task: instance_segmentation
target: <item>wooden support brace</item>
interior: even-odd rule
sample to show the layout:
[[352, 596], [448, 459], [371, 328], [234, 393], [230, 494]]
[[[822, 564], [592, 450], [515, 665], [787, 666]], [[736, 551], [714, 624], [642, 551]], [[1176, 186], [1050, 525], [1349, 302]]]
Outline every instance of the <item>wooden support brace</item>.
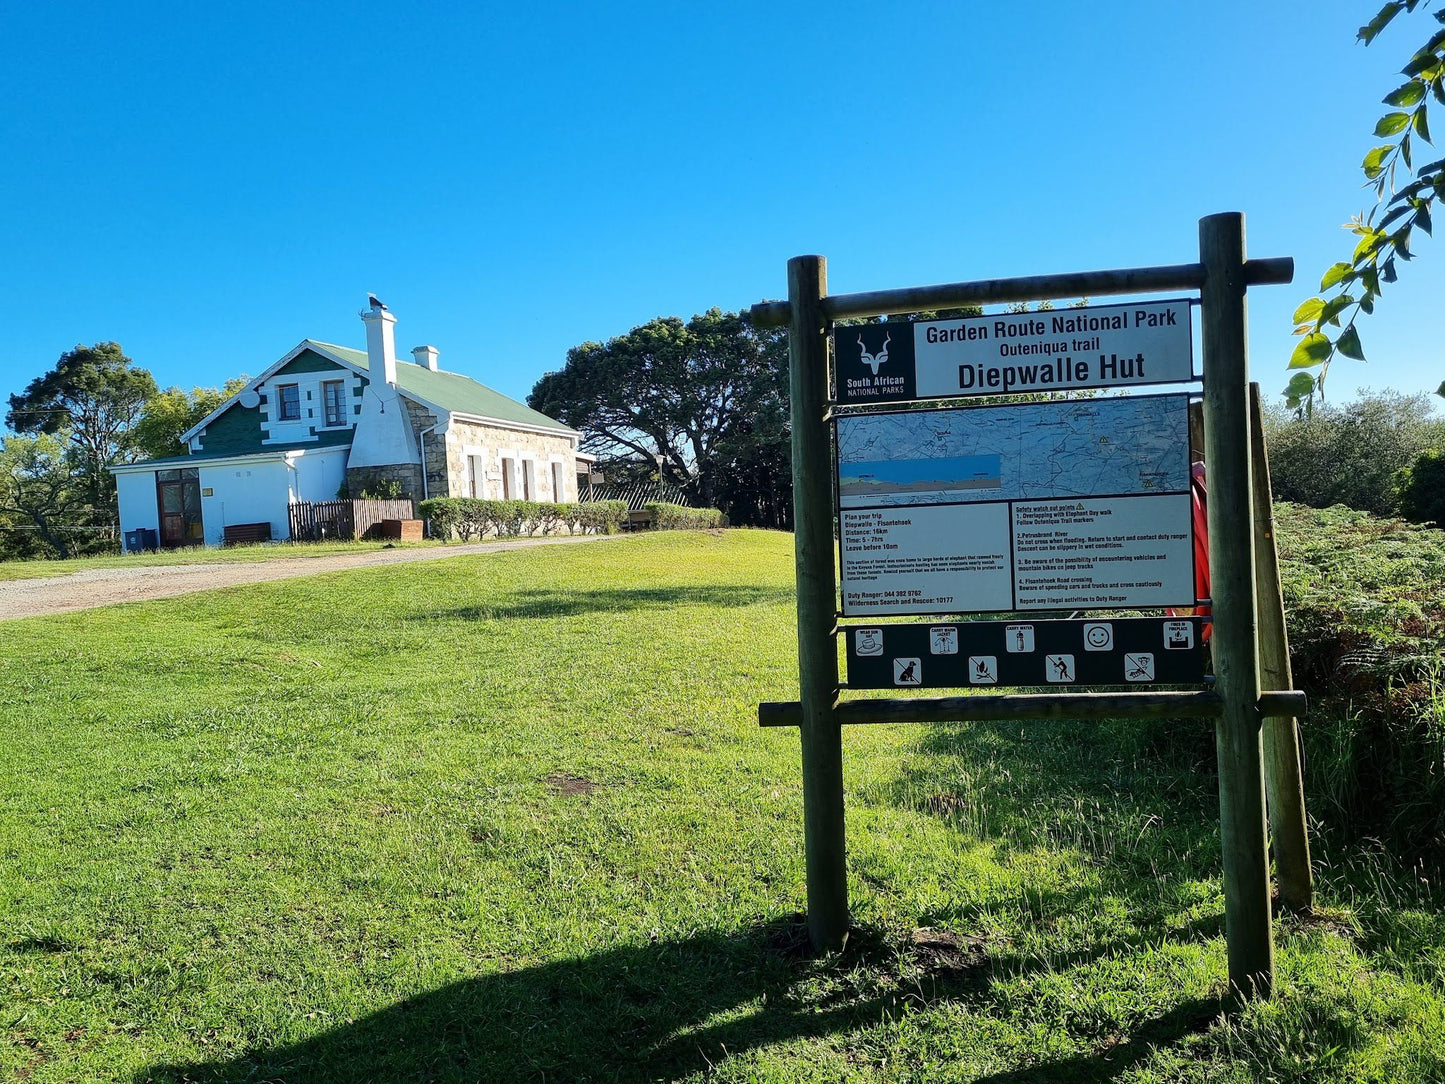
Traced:
[[[1263, 746], [1271, 847], [1281, 905], [1295, 911], [1308, 913], [1313, 907], [1313, 886], [1296, 714], [1267, 710], [1263, 725]], [[1271, 487], [1259, 384], [1251, 383], [1250, 392], [1254, 521], [1260, 681], [1286, 690], [1293, 685], [1276, 546]]]
[[[1224, 710], [1224, 700], [1211, 690], [1114, 693], [1038, 694], [1001, 694], [922, 698], [871, 698], [840, 701], [834, 712], [841, 725], [919, 722], [953, 722], [1056, 719], [1091, 720], [1122, 718], [1219, 718]], [[1289, 713], [1291, 717], [1303, 717], [1308, 706], [1305, 692], [1286, 690], [1261, 693], [1255, 709], [1262, 718]], [[803, 716], [800, 702], [762, 702], [757, 709], [760, 727], [799, 726]]]

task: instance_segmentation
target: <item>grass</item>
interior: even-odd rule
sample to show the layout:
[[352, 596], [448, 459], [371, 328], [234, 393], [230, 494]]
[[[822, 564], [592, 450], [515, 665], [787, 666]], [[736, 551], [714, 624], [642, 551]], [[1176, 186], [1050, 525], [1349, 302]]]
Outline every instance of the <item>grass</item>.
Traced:
[[288, 542], [240, 544], [224, 547], [189, 547], [132, 554], [115, 554], [58, 560], [45, 559], [0, 561], [0, 581], [64, 576], [86, 570], [143, 567], [147, 566], [228, 563], [250, 563], [286, 558], [304, 558], [375, 552], [390, 546], [397, 548], [415, 548], [436, 546], [442, 543], [427, 540], [419, 542], [346, 541], [292, 543]]
[[1417, 853], [1445, 873], [1445, 632], [1445, 532], [1338, 506], [1322, 510], [1284, 504], [1276, 506], [1284, 596], [1289, 616], [1294, 678], [1315, 700], [1303, 733], [1312, 808], [1326, 828], [1356, 837], [1375, 837]]
[[1440, 1081], [1445, 1071], [1445, 922], [1434, 886], [1360, 851], [1321, 855], [1323, 920], [1281, 922], [1279, 997], [1225, 1016], [1224, 950], [1211, 740], [1196, 723], [855, 727], [844, 737], [854, 932], [842, 955], [814, 962], [802, 952], [801, 798], [796, 734], [756, 727], [756, 702], [795, 695], [791, 538], [766, 532], [648, 534], [603, 547], [558, 547], [327, 575], [10, 624], [0, 652], [0, 736], [9, 770], [0, 783], [0, 1078], [34, 1081], [751, 1081]]

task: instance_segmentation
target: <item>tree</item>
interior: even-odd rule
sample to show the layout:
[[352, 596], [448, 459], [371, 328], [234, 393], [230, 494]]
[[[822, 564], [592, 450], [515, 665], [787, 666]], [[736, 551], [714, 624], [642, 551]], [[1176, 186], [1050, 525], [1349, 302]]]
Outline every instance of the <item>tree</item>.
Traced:
[[[1380, 118], [1373, 133], [1377, 138], [1399, 137], [1373, 147], [1365, 156], [1361, 167], [1376, 199], [1374, 207], [1352, 219], [1346, 226], [1358, 239], [1351, 259], [1333, 264], [1322, 277], [1320, 292], [1335, 291], [1329, 298], [1313, 297], [1303, 303], [1294, 314], [1295, 333], [1302, 337], [1290, 358], [1289, 367], [1298, 370], [1284, 391], [1290, 408], [1311, 409], [1316, 391], [1321, 394], [1330, 364], [1337, 354], [1363, 362], [1365, 357], [1356, 325], [1359, 315], [1372, 313], [1384, 286], [1397, 280], [1397, 263], [1411, 260], [1410, 241], [1415, 228], [1430, 235], [1432, 228], [1431, 208], [1445, 191], [1445, 157], [1420, 166], [1412, 176], [1415, 142], [1431, 143], [1427, 109], [1430, 96], [1445, 105], [1445, 28], [1432, 34], [1401, 69], [1406, 81], [1382, 99], [1391, 109]], [[1369, 23], [1359, 29], [1357, 38], [1368, 47], [1397, 15], [1425, 6], [1430, 0], [1389, 0]], [[1436, 11], [1434, 20], [1445, 24], [1445, 11]], [[1445, 397], [1444, 382], [1437, 393]]]
[[[738, 313], [725, 313], [715, 308], [684, 323], [679, 317], [659, 317], [605, 343], [587, 342], [568, 351], [565, 367], [540, 379], [529, 396], [528, 405], [584, 432], [583, 448], [605, 457], [641, 457], [658, 463], [662, 479], [685, 489], [701, 504], [723, 508], [735, 522], [755, 522], [751, 517], [771, 502], [746, 494], [774, 492], [780, 483], [790, 493], [790, 475], [781, 480], [789, 438], [785, 331], [755, 329]], [[765, 448], [783, 448], [783, 456], [760, 453]]]
[[1395, 515], [1401, 510], [1401, 472], [1428, 450], [1445, 450], [1445, 420], [1435, 415], [1427, 393], [1405, 395], [1389, 392], [1364, 395], [1357, 401], [1338, 408], [1322, 404], [1306, 418], [1271, 416], [1267, 419], [1269, 458], [1275, 499], [1322, 508], [1340, 504], [1379, 515]]
[[248, 381], [246, 376], [228, 380], [223, 389], [194, 387], [189, 394], [178, 387], [171, 387], [154, 395], [145, 402], [131, 435], [130, 445], [144, 458], [161, 458], [186, 454], [187, 449], [180, 436], [193, 427], [226, 400], [244, 388]]
[[1400, 513], [1411, 520], [1445, 528], [1445, 450], [1425, 452], [1409, 467], [1402, 471], [1400, 478]]
[[147, 370], [136, 368], [117, 343], [107, 342], [88, 347], [80, 346], [62, 355], [53, 369], [32, 381], [23, 393], [10, 395], [6, 424], [17, 433], [60, 435], [75, 449], [90, 506], [97, 510], [111, 507], [114, 483], [106, 468], [130, 449], [129, 436], [146, 400], [157, 393], [156, 383]]
[[71, 556], [73, 546], [66, 540], [67, 528], [73, 528], [86, 510], [86, 494], [75, 483], [74, 450], [66, 448], [63, 435], [43, 434], [33, 436], [9, 436], [0, 441], [0, 513], [19, 518], [34, 526], [43, 541], [62, 559]]

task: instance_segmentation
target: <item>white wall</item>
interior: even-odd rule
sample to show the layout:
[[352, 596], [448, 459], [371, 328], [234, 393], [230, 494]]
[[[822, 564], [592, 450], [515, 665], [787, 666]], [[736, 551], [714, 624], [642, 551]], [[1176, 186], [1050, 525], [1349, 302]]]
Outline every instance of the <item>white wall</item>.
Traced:
[[348, 457], [348, 448], [338, 448], [306, 452], [295, 459], [294, 500], [318, 502], [336, 500], [339, 488], [345, 482]]
[[123, 540], [125, 531], [147, 528], [159, 532], [159, 516], [155, 472], [117, 473], [118, 504], [120, 528]]
[[[338, 367], [327, 371], [274, 376], [256, 387], [265, 392], [267, 401], [261, 408], [262, 444], [270, 446], [283, 445], [293, 446], [315, 441], [319, 438], [310, 431], [314, 428], [319, 433], [351, 428], [356, 422], [354, 389], [360, 385], [361, 378], [353, 372]], [[332, 380], [343, 381], [343, 422], [338, 426], [326, 428], [322, 384]], [[300, 418], [286, 423], [280, 419], [280, 386], [295, 383], [299, 389]]]
[[420, 459], [409, 415], [395, 387], [385, 384], [372, 383], [365, 388], [362, 398], [362, 410], [356, 422], [349, 463], [354, 467], [420, 463]]
[[203, 493], [209, 487], [214, 495], [202, 497], [204, 536], [206, 545], [222, 545], [225, 526], [245, 523], [266, 522], [271, 523], [271, 538], [278, 540], [289, 539], [289, 504], [293, 481], [292, 470], [282, 459], [269, 462], [235, 465], [200, 466], [200, 483]]

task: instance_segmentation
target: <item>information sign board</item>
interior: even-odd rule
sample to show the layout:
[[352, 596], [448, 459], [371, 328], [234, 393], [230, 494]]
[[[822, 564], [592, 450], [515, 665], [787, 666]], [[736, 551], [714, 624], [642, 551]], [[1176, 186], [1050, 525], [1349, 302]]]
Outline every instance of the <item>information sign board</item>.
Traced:
[[837, 418], [836, 447], [842, 610], [845, 616], [921, 613], [974, 613], [1194, 605], [1195, 600], [1188, 445], [1188, 396], [1180, 394], [848, 415]]
[[1184, 383], [1194, 380], [1189, 300], [1183, 299], [971, 317], [934, 321], [891, 321], [881, 324], [838, 327], [834, 332], [834, 351], [837, 364], [836, 401], [847, 406], [926, 398], [953, 398], [1026, 392]]
[[1126, 619], [968, 622], [944, 624], [886, 624], [850, 627], [846, 630], [848, 687], [858, 689], [999, 687], [1020, 686], [1063, 687], [1073, 686], [1198, 684], [1205, 675], [1199, 618], [1130, 618]]

